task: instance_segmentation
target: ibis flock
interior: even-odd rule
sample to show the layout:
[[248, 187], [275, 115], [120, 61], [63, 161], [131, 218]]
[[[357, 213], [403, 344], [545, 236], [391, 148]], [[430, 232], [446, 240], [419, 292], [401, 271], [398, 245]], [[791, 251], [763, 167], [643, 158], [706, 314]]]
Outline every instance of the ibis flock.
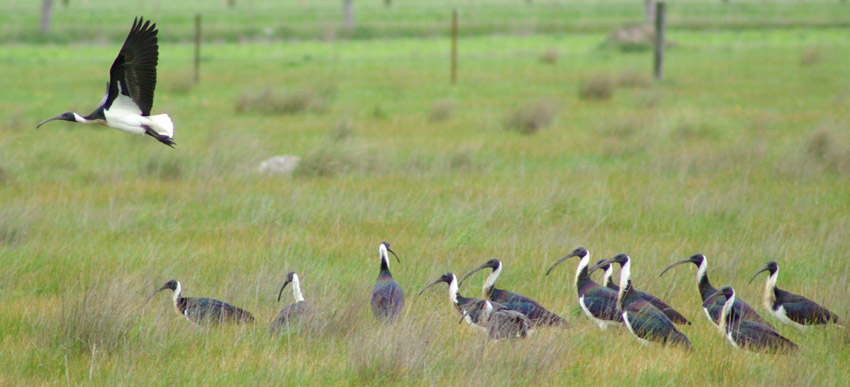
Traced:
[[[659, 298], [639, 289], [631, 277], [633, 258], [623, 253], [591, 264], [588, 249], [579, 247], [553, 263], [546, 273], [547, 277], [556, 266], [571, 258], [578, 258], [574, 281], [578, 306], [586, 317], [601, 329], [623, 327], [641, 343], [653, 343], [690, 350], [693, 345], [680, 328], [692, 324], [687, 318]], [[137, 17], [110, 70], [105, 94], [99, 105], [92, 113], [85, 116], [72, 112], [63, 113], [40, 123], [38, 127], [55, 120], [104, 125], [133, 134], [149, 136], [170, 147], [174, 146], [174, 125], [168, 114], [150, 115], [153, 103], [158, 57], [157, 28], [153, 23]], [[447, 272], [423, 288], [418, 294], [441, 282], [447, 283], [449, 301], [460, 316], [460, 321], [485, 333], [494, 340], [524, 338], [538, 329], [570, 329], [571, 323], [526, 295], [494, 287], [503, 269], [503, 262], [493, 257], [465, 274], [460, 281], [453, 272]], [[709, 282], [706, 257], [700, 253], [664, 268], [659, 277], [679, 264], [693, 263], [697, 268], [696, 279], [702, 308], [709, 323], [716, 327], [734, 347], [754, 351], [778, 353], [793, 351], [798, 346], [777, 332], [775, 327], [739, 297], [732, 286], [715, 289]], [[751, 281], [763, 272], [767, 272], [763, 301], [764, 307], [780, 322], [802, 330], [813, 325], [838, 324], [838, 316], [811, 300], [777, 287], [779, 268], [777, 262], [771, 261], [753, 275]], [[172, 290], [175, 311], [193, 324], [254, 323], [255, 317], [245, 310], [214, 298], [183, 297], [181, 283], [173, 278], [156, 290], [148, 299], [164, 289]], [[405, 297], [401, 285], [391, 275], [389, 253], [402, 263], [387, 241], [378, 245], [380, 270], [371, 292], [371, 310], [376, 320], [383, 324], [393, 324], [401, 318], [405, 310]], [[291, 285], [294, 302], [282, 308], [270, 324], [269, 332], [277, 333], [314, 316], [315, 305], [304, 298], [298, 274], [292, 271], [287, 274], [278, 294], [279, 302], [286, 285]], [[482, 298], [463, 297], [458, 289], [466, 279], [482, 269], [491, 269], [482, 286]], [[590, 276], [599, 268], [604, 272], [602, 283], [595, 282]], [[614, 263], [620, 268], [619, 287], [613, 280]]]

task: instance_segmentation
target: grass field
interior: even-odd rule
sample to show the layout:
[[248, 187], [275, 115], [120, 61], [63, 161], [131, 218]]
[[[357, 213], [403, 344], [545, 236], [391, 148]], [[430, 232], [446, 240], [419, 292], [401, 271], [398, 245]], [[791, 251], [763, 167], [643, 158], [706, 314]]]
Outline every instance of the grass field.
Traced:
[[[0, 384], [344, 384], [604, 384], [844, 385], [850, 378], [850, 329], [826, 326], [804, 332], [778, 327], [802, 348], [795, 356], [757, 355], [734, 350], [702, 316], [693, 267], [681, 267], [658, 279], [664, 266], [700, 251], [708, 256], [714, 286], [729, 285], [761, 312], [762, 278], [748, 286], [745, 281], [770, 258], [781, 263], [780, 286], [823, 303], [846, 320], [850, 315], [847, 253], [850, 237], [850, 138], [848, 131], [850, 37], [845, 27], [727, 31], [670, 30], [666, 81], [651, 84], [649, 52], [623, 52], [602, 46], [607, 32], [468, 36], [461, 39], [459, 84], [448, 84], [448, 41], [439, 38], [205, 44], [201, 84], [191, 85], [191, 45], [162, 43], [155, 112], [169, 113], [177, 123], [176, 149], [106, 128], [56, 123], [34, 130], [36, 123], [68, 109], [87, 114], [98, 102], [117, 44], [5, 45], [0, 51], [0, 222]], [[599, 330], [579, 312], [573, 280], [575, 262], [562, 264], [549, 278], [542, 275], [555, 260], [581, 244], [597, 258], [630, 253], [635, 286], [667, 300], [694, 323], [681, 329], [695, 345], [691, 353], [636, 342], [625, 329]], [[497, 286], [532, 296], [573, 323], [570, 331], [541, 330], [525, 341], [489, 343], [480, 333], [460, 324], [442, 286], [417, 297], [418, 290], [447, 270], [461, 275], [492, 256], [506, 265]], [[248, 309], [259, 319], [253, 326], [198, 330], [174, 313], [170, 295], [159, 294], [147, 305], [143, 300], [170, 277], [182, 281], [185, 296], [217, 297]], [[389, 329], [377, 325], [369, 312], [369, 291], [378, 273], [377, 245], [389, 240], [402, 261], [390, 267], [408, 296], [404, 319]], [[272, 339], [265, 330], [280, 307], [275, 294], [288, 270], [300, 272], [305, 296], [324, 317]], [[293, 176], [266, 176], [255, 172], [260, 161], [279, 153], [302, 156], [302, 164]], [[599, 88], [613, 92], [610, 99], [579, 98], [582, 87], [601, 79]], [[463, 285], [462, 294], [478, 296], [483, 273]]]

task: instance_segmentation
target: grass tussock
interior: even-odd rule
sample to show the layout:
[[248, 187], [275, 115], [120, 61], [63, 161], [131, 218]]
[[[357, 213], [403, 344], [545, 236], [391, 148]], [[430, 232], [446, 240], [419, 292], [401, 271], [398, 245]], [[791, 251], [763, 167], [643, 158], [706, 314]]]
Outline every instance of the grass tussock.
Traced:
[[615, 82], [617, 87], [630, 88], [645, 88], [651, 86], [652, 82], [652, 79], [648, 71], [642, 71], [632, 68], [628, 68], [619, 72], [616, 76]]
[[843, 173], [850, 172], [850, 143], [844, 131], [836, 125], [822, 125], [821, 127], [813, 131], [809, 137], [806, 144], [806, 153], [810, 159], [825, 168], [836, 172]]
[[356, 171], [364, 171], [375, 165], [374, 162], [364, 147], [353, 144], [334, 142], [330, 141], [318, 146], [304, 155], [295, 171], [295, 176], [312, 177], [326, 177], [339, 175]]
[[428, 326], [425, 321], [411, 322], [407, 320], [403, 320], [393, 325], [383, 326], [376, 322], [372, 322], [375, 326], [370, 329], [362, 329], [355, 331], [350, 340], [347, 367], [355, 378], [363, 382], [395, 382], [406, 379], [416, 380], [422, 376], [430, 359], [434, 354], [433, 344], [437, 340], [436, 331]]
[[555, 64], [559, 60], [560, 54], [558, 50], [553, 48], [549, 48], [541, 53], [539, 57], [539, 62], [546, 64]]
[[431, 109], [429, 116], [429, 122], [441, 122], [449, 120], [454, 114], [456, 107], [455, 101], [448, 99], [443, 99], [435, 102]]
[[267, 88], [255, 93], [245, 93], [236, 101], [235, 110], [238, 113], [254, 112], [268, 114], [294, 114], [309, 111], [324, 111], [335, 92], [335, 87], [331, 85], [322, 85], [314, 87], [284, 91]]
[[181, 178], [184, 172], [183, 169], [184, 161], [177, 157], [171, 156], [164, 157], [160, 156], [151, 156], [140, 168], [140, 175], [150, 177], [162, 180], [177, 180]]
[[585, 100], [609, 100], [613, 96], [615, 88], [615, 82], [612, 76], [608, 74], [597, 74], [581, 82], [579, 89], [579, 98]]
[[823, 51], [818, 47], [807, 47], [801, 55], [799, 62], [801, 66], [811, 66], [819, 63], [823, 61]]
[[611, 32], [608, 37], [607, 45], [625, 52], [646, 51], [653, 47], [655, 36], [654, 26], [647, 24], [641, 24], [621, 27]]
[[35, 220], [29, 212], [21, 212], [8, 208], [0, 210], [0, 246], [10, 246], [19, 244], [25, 240], [30, 229]]
[[557, 106], [551, 101], [542, 99], [527, 103], [519, 107], [509, 114], [506, 120], [505, 127], [509, 130], [513, 130], [526, 135], [534, 134], [550, 125], [553, 121], [557, 112]]

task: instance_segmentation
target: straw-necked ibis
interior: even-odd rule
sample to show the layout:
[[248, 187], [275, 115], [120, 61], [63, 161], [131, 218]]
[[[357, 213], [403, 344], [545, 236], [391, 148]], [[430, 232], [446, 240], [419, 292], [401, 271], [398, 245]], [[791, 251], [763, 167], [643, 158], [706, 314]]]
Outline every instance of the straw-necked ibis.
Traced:
[[[658, 298], [649, 293], [634, 289], [633, 289], [638, 295], [649, 302], [664, 313], [673, 323], [681, 325], [690, 325], [691, 323], [686, 318], [673, 308]], [[605, 271], [603, 282], [607, 288], [609, 288], [615, 291], [619, 291], [619, 286], [613, 282], [613, 265], [603, 263], [604, 260], [601, 260], [596, 263]]]
[[474, 273], [482, 269], [489, 268], [493, 270], [484, 282], [483, 289], [486, 299], [500, 303], [509, 309], [518, 311], [527, 316], [532, 323], [533, 327], [542, 326], [550, 326], [569, 327], [569, 323], [564, 319], [556, 314], [546, 309], [536, 301], [526, 296], [506, 290], [495, 288], [494, 284], [502, 270], [502, 263], [496, 258], [492, 258], [469, 272], [461, 279], [460, 284], [467, 278]]
[[527, 337], [531, 330], [531, 322], [527, 316], [518, 311], [510, 309], [501, 304], [484, 299], [476, 299], [476, 300], [464, 306], [461, 311], [462, 315], [461, 321], [465, 320], [468, 313], [474, 311], [480, 314], [479, 318], [481, 323], [485, 324], [487, 330], [490, 338], [494, 340], [504, 339], [521, 338]]
[[776, 285], [779, 270], [778, 265], [775, 261], [770, 261], [754, 274], [750, 282], [762, 272], [767, 271], [769, 274], [766, 281], [763, 299], [764, 307], [781, 322], [795, 327], [802, 330], [808, 325], [815, 325], [833, 323], [838, 323], [838, 316], [830, 311], [805, 297], [780, 289]]
[[[697, 274], [696, 278], [700, 294], [703, 301], [702, 306], [708, 320], [714, 324], [719, 325], [720, 314], [722, 310], [722, 306], [725, 300], [721, 298], [716, 298], [711, 301], [707, 300], [718, 290], [711, 285], [707, 272], [707, 260], [704, 255], [699, 253], [693, 255], [687, 259], [673, 263], [666, 268], [660, 273], [659, 277], [664, 275], [667, 271], [676, 266], [681, 264], [692, 263], [697, 267]], [[742, 316], [743, 319], [754, 321], [772, 328], [772, 325], [765, 320], [748, 304], [739, 298], [737, 296], [732, 306], [738, 316]]]
[[578, 301], [581, 309], [585, 315], [598, 325], [601, 329], [605, 329], [610, 325], [617, 325], [623, 321], [617, 312], [617, 292], [598, 284], [591, 279], [588, 272], [588, 268], [590, 257], [588, 250], [583, 247], [579, 247], [557, 261], [547, 270], [546, 275], [548, 276], [555, 266], [568, 259], [574, 257], [579, 257], [580, 259], [576, 270], [575, 283], [578, 294]]
[[185, 317], [189, 321], [199, 325], [210, 323], [234, 322], [245, 323], [254, 321], [252, 314], [240, 308], [219, 300], [210, 298], [193, 297], [187, 298], [182, 297], [182, 288], [179, 281], [172, 279], [167, 282], [148, 297], [148, 301], [156, 294], [162, 290], [169, 289], [173, 290], [173, 300], [175, 308], [178, 314]]
[[67, 112], [41, 122], [37, 127], [54, 120], [62, 120], [86, 124], [99, 124], [133, 134], [151, 136], [166, 145], [173, 147], [174, 143], [173, 138], [174, 125], [170, 117], [165, 114], [151, 116], [150, 112], [153, 104], [154, 92], [156, 85], [156, 68], [158, 60], [158, 45], [156, 24], [137, 17], [121, 49], [110, 70], [110, 78], [106, 88], [106, 92], [99, 106], [90, 115], [82, 116], [73, 112]]
[[388, 323], [396, 322], [402, 311], [404, 306], [404, 297], [402, 289], [398, 282], [393, 279], [389, 269], [389, 263], [388, 252], [393, 254], [399, 263], [401, 262], [395, 252], [391, 250], [389, 242], [383, 242], [379, 245], [380, 265], [379, 275], [371, 293], [371, 309], [376, 319]]
[[312, 307], [305, 300], [301, 290], [299, 277], [296, 272], [290, 271], [287, 275], [280, 289], [278, 296], [278, 302], [280, 301], [283, 290], [288, 284], [292, 284], [293, 295], [295, 302], [284, 307], [280, 311], [271, 324], [270, 329], [270, 333], [275, 333], [281, 328], [297, 322], [309, 316], [312, 312]]
[[786, 352], [795, 350], [798, 346], [769, 327], [754, 321], [741, 319], [733, 307], [736, 298], [733, 288], [729, 286], [725, 286], [712, 295], [708, 300], [725, 300], [722, 307], [720, 321], [718, 327], [731, 344], [736, 348], [753, 351]]
[[429, 284], [420, 291], [419, 295], [432, 286], [438, 283], [443, 282], [447, 283], [449, 299], [457, 310], [463, 315], [464, 321], [471, 326], [480, 328], [487, 329], [486, 319], [482, 318], [482, 310], [483, 304], [478, 308], [473, 307], [473, 303], [481, 299], [464, 297], [459, 294], [459, 287], [457, 278], [452, 272], [447, 272]]
[[[642, 343], [646, 344], [651, 341], [658, 342], [668, 345], [678, 345], [690, 350], [691, 344], [686, 336], [677, 330], [673, 322], [661, 311], [634, 291], [630, 277], [631, 260], [628, 255], [621, 253], [614, 257], [604, 260], [602, 264], [610, 264], [616, 262], [621, 265], [620, 281], [623, 285], [618, 292], [617, 309], [630, 332]], [[588, 270], [591, 273], [602, 266], [595, 265]]]

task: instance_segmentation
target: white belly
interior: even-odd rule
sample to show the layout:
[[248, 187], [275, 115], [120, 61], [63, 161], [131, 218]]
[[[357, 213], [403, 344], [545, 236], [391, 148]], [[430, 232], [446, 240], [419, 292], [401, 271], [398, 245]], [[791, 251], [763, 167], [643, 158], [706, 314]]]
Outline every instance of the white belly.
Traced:
[[788, 317], [783, 305], [775, 310], [770, 308], [770, 312], [781, 322], [787, 325], [790, 325], [796, 328], [804, 331], [807, 327], [792, 320]]

